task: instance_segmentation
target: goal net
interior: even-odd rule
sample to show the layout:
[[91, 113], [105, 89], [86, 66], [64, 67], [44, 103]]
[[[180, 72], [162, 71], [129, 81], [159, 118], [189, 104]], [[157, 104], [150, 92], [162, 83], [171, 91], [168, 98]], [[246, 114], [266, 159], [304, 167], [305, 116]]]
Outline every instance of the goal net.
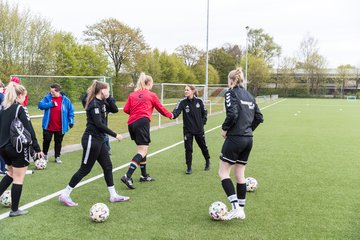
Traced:
[[[204, 84], [193, 84], [196, 88], [198, 93], [198, 97], [202, 99], [207, 109], [209, 115], [210, 115], [216, 112], [220, 112], [224, 110], [224, 95], [227, 89], [228, 89], [227, 85], [208, 85], [207, 90], [207, 99], [204, 99], [206, 88]], [[160, 100], [169, 111], [173, 110], [178, 102], [180, 100], [184, 98], [184, 91], [186, 84], [163, 83], [154, 85], [152, 90], [159, 96]], [[165, 118], [158, 115], [159, 127], [161, 127], [162, 123], [166, 123], [169, 122]]]
[[35, 75], [11, 75], [9, 78], [16, 77], [20, 78], [21, 84], [25, 86], [28, 92], [29, 98], [29, 106], [36, 106], [41, 99], [49, 92], [50, 86], [53, 83], [57, 83], [61, 85], [61, 91], [73, 102], [79, 102], [85, 94], [87, 89], [91, 85], [93, 80], [97, 80], [101, 81], [108, 82], [110, 86], [110, 90], [112, 90], [112, 86], [111, 79], [104, 76], [57, 76]]

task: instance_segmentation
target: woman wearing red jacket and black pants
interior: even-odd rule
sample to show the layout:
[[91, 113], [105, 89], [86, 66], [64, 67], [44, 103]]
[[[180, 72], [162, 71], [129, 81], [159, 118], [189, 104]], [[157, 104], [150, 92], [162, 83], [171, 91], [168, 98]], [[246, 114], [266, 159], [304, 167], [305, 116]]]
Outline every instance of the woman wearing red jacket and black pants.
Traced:
[[153, 81], [152, 77], [141, 73], [137, 82], [135, 90], [129, 96], [123, 110], [125, 113], [129, 114], [128, 125], [129, 132], [132, 140], [134, 140], [137, 146], [137, 154], [132, 159], [128, 171], [120, 180], [130, 189], [135, 189], [133, 185], [132, 175], [136, 169], [140, 166], [141, 172], [140, 182], [144, 182], [153, 181], [154, 179], [149, 176], [146, 171], [146, 157], [149, 143], [151, 142], [150, 137], [150, 122], [154, 107], [160, 114], [171, 119], [173, 118], [173, 114], [166, 109], [160, 102], [156, 94], [150, 91], [153, 86]]

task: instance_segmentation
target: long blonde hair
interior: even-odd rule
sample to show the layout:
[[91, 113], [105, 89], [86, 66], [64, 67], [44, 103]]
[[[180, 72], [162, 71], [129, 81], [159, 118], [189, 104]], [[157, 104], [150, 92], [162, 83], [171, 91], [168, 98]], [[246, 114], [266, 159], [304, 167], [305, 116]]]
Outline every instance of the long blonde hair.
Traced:
[[93, 80], [93, 82], [89, 88], [87, 90], [87, 96], [85, 108], [86, 110], [89, 104], [102, 89], [106, 89], [109, 88], [109, 84], [108, 83], [96, 80]]
[[22, 85], [17, 84], [13, 82], [11, 82], [6, 86], [6, 90], [4, 100], [2, 104], [2, 105], [4, 108], [5, 109], [9, 108], [11, 105], [17, 102], [17, 97], [21, 95], [25, 95], [24, 96], [28, 93], [27, 92], [26, 88]]
[[244, 80], [244, 76], [241, 68], [237, 68], [237, 69], [230, 71], [228, 75], [228, 78], [233, 80], [234, 81], [236, 85], [238, 85], [242, 84]]
[[136, 84], [136, 87], [134, 91], [142, 90], [146, 89], [146, 85], [147, 86], [149, 82], [153, 82], [153, 80], [151, 76], [147, 75], [146, 74], [142, 72], [141, 74], [140, 72], [140, 75]]

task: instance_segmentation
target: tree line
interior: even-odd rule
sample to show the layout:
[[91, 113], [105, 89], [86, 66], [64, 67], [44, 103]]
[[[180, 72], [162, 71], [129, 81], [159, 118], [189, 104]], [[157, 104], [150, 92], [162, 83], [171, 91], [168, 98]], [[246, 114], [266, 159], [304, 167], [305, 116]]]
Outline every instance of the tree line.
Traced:
[[[80, 43], [71, 32], [56, 31], [48, 20], [39, 16], [32, 14], [30, 10], [21, 10], [18, 5], [12, 5], [0, 0], [0, 77], [5, 83], [11, 74], [34, 75], [55, 75], [92, 76], [110, 76], [114, 85], [114, 95], [119, 99], [125, 98], [123, 88], [136, 81], [138, 75], [142, 71], [152, 75], [156, 82], [185, 83], [201, 84], [205, 82], [205, 52], [190, 44], [185, 44], [177, 47], [173, 53], [151, 48], [146, 42], [140, 28], [133, 28], [114, 18], [103, 19], [98, 22], [86, 27], [83, 33], [86, 41]], [[302, 90], [307, 94], [318, 94], [322, 85], [328, 80], [323, 76], [327, 66], [325, 57], [320, 55], [317, 40], [310, 35], [306, 35], [300, 44], [297, 55], [293, 57], [282, 57], [281, 48], [268, 33], [261, 29], [248, 29], [248, 89], [257, 96], [269, 83], [275, 83], [275, 88], [281, 94], [286, 95], [290, 89], [294, 88], [295, 80], [295, 70], [302, 69], [305, 73], [303, 81], [306, 85]], [[245, 69], [245, 59], [246, 47], [225, 42], [222, 46], [209, 50], [209, 84], [226, 84], [228, 71], [240, 66]], [[344, 77], [338, 79], [334, 82], [339, 88], [344, 85], [350, 69], [355, 67], [348, 65], [343, 65], [338, 68], [339, 74]], [[274, 69], [281, 74], [274, 74]], [[66, 88], [76, 87], [70, 85]], [[68, 89], [72, 91], [77, 89]]]

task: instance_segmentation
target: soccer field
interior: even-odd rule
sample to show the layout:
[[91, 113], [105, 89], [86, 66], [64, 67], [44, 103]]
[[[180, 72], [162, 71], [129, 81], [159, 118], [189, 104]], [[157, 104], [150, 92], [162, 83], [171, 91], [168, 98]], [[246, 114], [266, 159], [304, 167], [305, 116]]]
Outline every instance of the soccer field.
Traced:
[[[359, 121], [360, 115], [360, 102], [329, 99], [280, 99], [275, 102], [258, 103], [264, 115], [265, 122], [255, 131], [254, 145], [247, 168], [246, 175], [257, 179], [259, 184], [256, 192], [247, 194], [246, 220], [212, 221], [208, 215], [208, 206], [215, 201], [222, 201], [230, 207], [217, 174], [218, 166], [218, 158], [223, 141], [218, 127], [224, 119], [224, 113], [212, 116], [208, 119], [206, 139], [210, 152], [212, 164], [209, 172], [203, 171], [204, 160], [194, 140], [193, 171], [192, 175], [185, 175], [184, 145], [181, 143], [168, 149], [164, 149], [182, 141], [182, 124], [176, 125], [151, 132], [152, 142], [149, 149], [148, 172], [157, 180], [149, 183], [138, 183], [140, 172], [139, 168], [134, 175], [135, 190], [128, 190], [124, 184], [120, 183], [120, 178], [126, 171], [127, 167], [114, 172], [115, 187], [120, 194], [130, 196], [130, 201], [123, 203], [109, 203], [109, 195], [103, 177], [75, 189], [72, 194], [73, 200], [79, 203], [78, 207], [69, 208], [61, 205], [55, 197], [29, 208], [30, 213], [22, 217], [0, 219], [0, 236], [4, 239], [185, 239], [360, 239], [359, 207], [360, 191], [360, 163], [359, 159], [360, 133]], [[30, 203], [63, 189], [80, 165], [82, 150], [62, 155], [63, 164], [48, 163], [47, 169], [26, 176], [20, 206]], [[112, 159], [114, 168], [128, 163], [135, 152], [135, 145], [129, 138], [123, 141], [112, 143]], [[105, 223], [92, 223], [89, 218], [89, 209], [96, 202], [106, 203], [110, 210], [110, 217]], [[93, 170], [85, 180], [101, 174], [100, 166], [96, 164]], [[0, 215], [7, 212], [8, 208], [0, 207]], [[34, 169], [33, 163], [29, 168]]]

